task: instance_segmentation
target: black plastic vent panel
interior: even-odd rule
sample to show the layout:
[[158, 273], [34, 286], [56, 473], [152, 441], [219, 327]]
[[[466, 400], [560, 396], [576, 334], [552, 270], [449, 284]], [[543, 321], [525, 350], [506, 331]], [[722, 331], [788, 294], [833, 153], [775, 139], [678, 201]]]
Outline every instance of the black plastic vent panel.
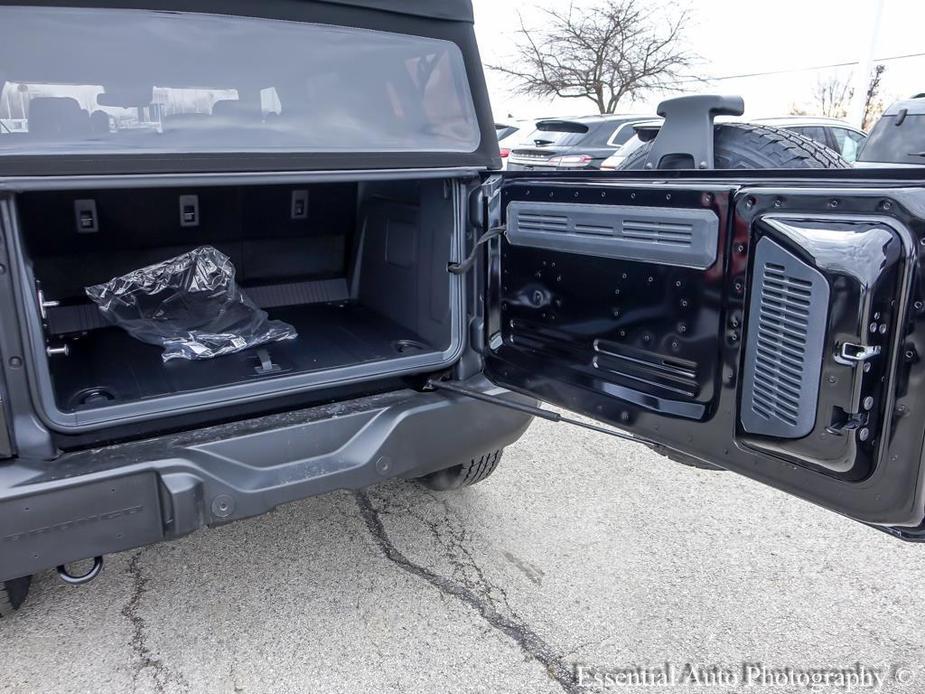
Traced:
[[750, 298], [744, 371], [741, 424], [748, 433], [791, 439], [804, 437], [811, 432], [815, 424], [829, 301], [829, 286], [823, 275], [769, 238], [761, 238], [756, 247]]
[[712, 211], [700, 209], [662, 208], [569, 203], [512, 201], [507, 207], [507, 238], [513, 244], [609, 258], [631, 260], [673, 266], [706, 269], [714, 263], [717, 255], [718, 219]]

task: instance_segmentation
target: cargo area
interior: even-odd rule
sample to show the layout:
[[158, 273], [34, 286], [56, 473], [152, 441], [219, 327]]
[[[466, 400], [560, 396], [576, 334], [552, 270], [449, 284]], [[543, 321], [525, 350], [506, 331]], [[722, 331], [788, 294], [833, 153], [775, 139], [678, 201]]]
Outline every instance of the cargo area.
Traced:
[[[95, 424], [271, 396], [278, 393], [436, 368], [453, 359], [459, 345], [459, 280], [446, 272], [447, 263], [457, 255], [458, 185], [444, 180], [406, 180], [383, 182], [332, 182], [289, 185], [22, 192], [15, 200], [23, 307], [31, 338], [36, 394], [49, 418], [64, 426]], [[84, 288], [208, 244], [231, 258], [239, 287], [274, 320], [286, 321], [298, 331], [297, 339], [270, 343], [213, 359], [162, 361], [160, 347], [142, 342], [110, 323], [86, 295]]]

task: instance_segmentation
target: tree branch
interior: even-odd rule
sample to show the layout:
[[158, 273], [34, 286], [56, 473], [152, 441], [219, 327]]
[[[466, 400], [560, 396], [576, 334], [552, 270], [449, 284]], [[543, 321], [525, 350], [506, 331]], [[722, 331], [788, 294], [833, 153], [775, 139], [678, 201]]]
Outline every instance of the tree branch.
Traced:
[[488, 65], [490, 69], [512, 78], [519, 93], [538, 97], [585, 98], [594, 102], [602, 113], [613, 113], [625, 97], [635, 98], [647, 91], [677, 89], [695, 57], [683, 48], [685, 28], [689, 21], [689, 12], [683, 11], [672, 21], [660, 25], [656, 16], [645, 4], [645, 0], [601, 0], [597, 5], [577, 8], [570, 4], [566, 10], [544, 8], [540, 28], [529, 28], [520, 14], [516, 56], [510, 65]]

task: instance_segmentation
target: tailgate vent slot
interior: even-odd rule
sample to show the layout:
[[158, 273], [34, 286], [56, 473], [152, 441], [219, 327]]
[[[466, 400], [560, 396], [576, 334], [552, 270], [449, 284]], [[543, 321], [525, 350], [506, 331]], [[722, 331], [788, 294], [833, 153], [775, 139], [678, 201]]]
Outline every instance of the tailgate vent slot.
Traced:
[[559, 215], [525, 212], [521, 212], [517, 218], [517, 222], [521, 231], [561, 231], [568, 232], [569, 228], [569, 219], [567, 215]]
[[647, 221], [635, 219], [626, 219], [623, 223], [622, 233], [624, 237], [657, 243], [667, 243], [691, 247], [693, 241], [693, 225], [686, 223], [676, 223], [661, 221]]
[[746, 345], [741, 423], [748, 433], [792, 439], [807, 436], [815, 425], [829, 298], [829, 286], [823, 275], [770, 239], [764, 237], [757, 245], [749, 308], [748, 336]]
[[715, 262], [717, 254], [718, 218], [711, 210], [701, 209], [643, 207], [594, 204], [511, 201], [507, 209], [507, 238], [511, 244], [609, 258], [707, 270]]

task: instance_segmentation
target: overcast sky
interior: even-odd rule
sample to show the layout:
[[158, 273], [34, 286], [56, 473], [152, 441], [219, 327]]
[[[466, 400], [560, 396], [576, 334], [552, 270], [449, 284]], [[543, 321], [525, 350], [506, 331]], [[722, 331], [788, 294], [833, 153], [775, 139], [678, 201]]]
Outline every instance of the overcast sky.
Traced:
[[[870, 45], [874, 0], [701, 0], [689, 3], [692, 17], [688, 33], [688, 48], [700, 56], [699, 77], [713, 77], [780, 70], [793, 70], [859, 60]], [[791, 72], [780, 75], [724, 80], [698, 87], [701, 92], [740, 94], [745, 98], [747, 118], [788, 114], [793, 103], [812, 105], [811, 92], [818, 80], [834, 73], [850, 80], [851, 68]], [[542, 22], [540, 7], [567, 7], [567, 0], [473, 0], [479, 44], [484, 63], [510, 62], [520, 12], [528, 26]], [[883, 57], [925, 52], [925, 0], [886, 0], [875, 55]], [[512, 114], [516, 119], [550, 115], [574, 115], [596, 111], [593, 102], [582, 100], [534, 100], [514, 95], [506, 78], [487, 70], [487, 76], [496, 120]], [[925, 57], [888, 61], [881, 91], [886, 102], [925, 91]], [[620, 103], [619, 112], [653, 113], [662, 95], [654, 94], [639, 103]], [[595, 0], [575, 0], [575, 5], [593, 4]], [[668, 13], [672, 5], [662, 5]]]

